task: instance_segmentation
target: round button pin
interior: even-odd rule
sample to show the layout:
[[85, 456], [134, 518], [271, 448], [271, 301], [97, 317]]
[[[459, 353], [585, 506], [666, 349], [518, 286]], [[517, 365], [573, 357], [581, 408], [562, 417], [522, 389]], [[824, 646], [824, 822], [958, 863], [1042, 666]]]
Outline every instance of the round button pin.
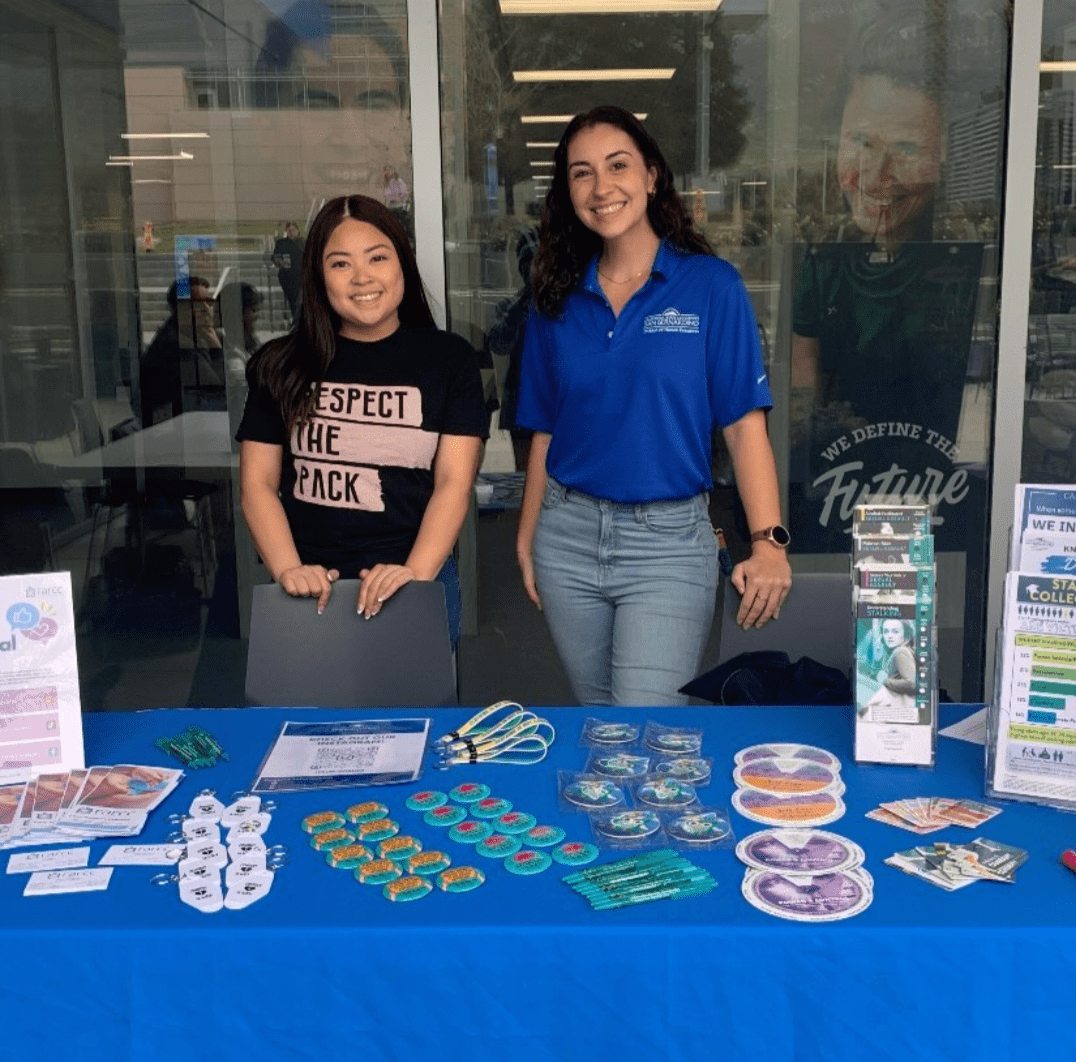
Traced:
[[405, 804], [409, 809], [417, 811], [426, 811], [444, 805], [448, 800], [448, 795], [444, 792], [432, 790], [427, 790], [413, 794], [406, 799]]
[[502, 834], [492, 834], [491, 836], [476, 844], [475, 849], [476, 853], [491, 858], [501, 858], [517, 852], [523, 845], [518, 838]]
[[473, 844], [480, 842], [491, 836], [494, 832], [493, 826], [487, 822], [468, 819], [452, 827], [449, 832], [449, 838], [460, 843]]
[[481, 870], [470, 866], [451, 867], [437, 875], [437, 885], [443, 891], [452, 893], [467, 892], [479, 887], [485, 882], [485, 876]]
[[499, 816], [496, 821], [496, 826], [499, 832], [514, 835], [522, 833], [530, 829], [536, 825], [536, 817], [528, 813], [516, 811], [510, 811]]
[[551, 854], [554, 861], [562, 865], [575, 866], [588, 864], [594, 861], [599, 855], [599, 849], [594, 844], [583, 842], [568, 842], [553, 849]]
[[447, 827], [452, 826], [463, 821], [467, 816], [466, 810], [458, 805], [450, 805], [446, 804], [427, 811], [424, 815], [424, 821], [427, 825]]
[[426, 878], [415, 875], [408, 875], [389, 882], [384, 885], [382, 892], [387, 899], [394, 901], [411, 901], [423, 898], [432, 891], [433, 886]]
[[552, 865], [552, 859], [548, 853], [530, 850], [523, 850], [507, 857], [503, 863], [505, 869], [514, 874], [521, 875], [531, 875], [543, 872]]
[[347, 818], [351, 823], [356, 824], [387, 818], [388, 814], [388, 807], [378, 802], [371, 801], [350, 806], [346, 811]]
[[506, 799], [495, 797], [486, 797], [472, 804], [470, 810], [472, 815], [478, 818], [492, 819], [500, 816], [512, 810], [512, 803]]
[[472, 803], [489, 796], [491, 791], [489, 787], [482, 783], [463, 783], [450, 791], [449, 796], [452, 800], [462, 803]]
[[544, 848], [559, 844], [565, 839], [566, 833], [564, 829], [558, 826], [537, 825], [524, 832], [521, 836], [525, 844], [533, 847]]

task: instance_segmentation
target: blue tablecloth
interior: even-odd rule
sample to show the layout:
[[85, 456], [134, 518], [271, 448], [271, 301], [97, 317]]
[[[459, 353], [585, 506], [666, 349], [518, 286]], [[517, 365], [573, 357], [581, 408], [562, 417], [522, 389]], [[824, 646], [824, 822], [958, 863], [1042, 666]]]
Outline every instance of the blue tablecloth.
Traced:
[[[729, 806], [733, 753], [751, 742], [795, 740], [823, 745], [843, 759], [848, 814], [827, 828], [860, 842], [876, 884], [875, 903], [856, 919], [815, 926], [773, 919], [751, 907], [739, 894], [743, 871], [730, 849], [696, 856], [721, 882], [709, 896], [596, 913], [561, 882], [561, 867], [531, 878], [510, 876], [496, 861], [481, 860], [403, 807], [408, 792], [477, 780], [576, 839], [589, 839], [585, 820], [557, 811], [555, 769], [582, 767], [587, 752], [576, 745], [586, 710], [549, 710], [559, 735], [549, 760], [535, 767], [493, 766], [427, 773], [419, 786], [282, 795], [267, 840], [292, 847], [268, 898], [248, 909], [205, 916], [181, 904], [173, 888], [152, 887], [149, 868], [118, 867], [106, 893], [23, 899], [23, 875], [0, 878], [0, 934], [7, 973], [0, 1003], [5, 1058], [172, 1060], [204, 1058], [418, 1060], [713, 1060], [1017, 1059], [1067, 1057], [1076, 993], [1076, 877], [1058, 864], [1058, 853], [1076, 842], [1076, 819], [1052, 810], [1014, 803], [975, 833], [955, 826], [931, 837], [954, 841], [982, 834], [1031, 852], [1014, 885], [982, 882], [951, 894], [881, 864], [883, 857], [917, 843], [914, 835], [863, 818], [878, 801], [916, 795], [979, 796], [982, 792], [982, 748], [941, 737], [936, 770], [854, 765], [847, 709], [700, 709], [605, 712], [605, 718], [672, 720], [705, 727], [704, 752], [716, 760], [706, 802]], [[486, 886], [466, 895], [435, 893], [418, 903], [392, 904], [309, 849], [298, 822], [306, 813], [374, 797], [385, 800], [409, 833], [487, 871]], [[340, 711], [241, 709], [86, 716], [87, 763], [167, 763], [152, 741], [198, 722], [231, 752], [231, 763], [191, 774], [151, 818], [139, 841], [160, 842], [171, 830], [164, 816], [187, 807], [196, 790], [211, 784], [224, 796], [247, 785], [283, 719], [342, 718]], [[468, 713], [440, 709], [432, 732], [440, 734]], [[733, 814], [738, 837], [761, 828]], [[107, 845], [93, 842], [92, 866]]]

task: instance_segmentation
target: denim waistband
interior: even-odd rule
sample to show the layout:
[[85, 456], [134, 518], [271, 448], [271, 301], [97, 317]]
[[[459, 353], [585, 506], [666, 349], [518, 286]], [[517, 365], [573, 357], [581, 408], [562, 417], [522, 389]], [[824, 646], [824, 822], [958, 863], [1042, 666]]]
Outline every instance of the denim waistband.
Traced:
[[701, 504], [702, 511], [708, 511], [709, 493], [705, 491], [689, 498], [659, 500], [639, 503], [622, 503], [600, 498], [574, 488], [567, 487], [557, 481], [552, 476], [547, 476], [547, 489], [559, 495], [563, 500], [587, 506], [600, 511], [630, 513], [637, 517], [645, 513], [659, 510], [664, 511], [680, 507]]

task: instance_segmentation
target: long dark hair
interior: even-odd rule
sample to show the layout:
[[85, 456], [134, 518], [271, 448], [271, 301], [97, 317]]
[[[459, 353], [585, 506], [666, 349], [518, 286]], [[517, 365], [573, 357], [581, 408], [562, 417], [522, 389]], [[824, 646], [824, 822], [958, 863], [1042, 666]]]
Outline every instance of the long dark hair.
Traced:
[[289, 433], [313, 414], [316, 390], [335, 354], [340, 318], [330, 305], [325, 286], [322, 261], [326, 245], [337, 227], [348, 218], [372, 225], [391, 241], [400, 262], [404, 279], [404, 294], [397, 313], [401, 324], [424, 328], [436, 328], [414, 254], [406, 232], [386, 206], [367, 196], [351, 195], [332, 199], [322, 207], [311, 226], [303, 250], [300, 314], [292, 332], [267, 344], [251, 362], [248, 375], [250, 387], [266, 387], [280, 407]]
[[674, 176], [657, 144], [637, 118], [620, 107], [605, 105], [575, 116], [566, 128], [554, 153], [554, 171], [541, 222], [539, 247], [533, 269], [536, 303], [541, 313], [553, 317], [559, 316], [567, 297], [583, 275], [590, 259], [602, 249], [602, 239], [579, 220], [571, 203], [567, 169], [569, 144], [579, 132], [600, 124], [614, 126], [629, 135], [642, 155], [645, 165], [658, 172], [654, 192], [647, 203], [647, 217], [655, 233], [685, 252], [713, 255], [714, 251], [704, 234], [696, 229], [675, 188]]

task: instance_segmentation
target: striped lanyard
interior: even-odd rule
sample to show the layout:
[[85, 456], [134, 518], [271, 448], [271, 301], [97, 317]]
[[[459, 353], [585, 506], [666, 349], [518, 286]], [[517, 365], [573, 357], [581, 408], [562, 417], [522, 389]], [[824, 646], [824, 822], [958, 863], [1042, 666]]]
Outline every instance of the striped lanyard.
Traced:
[[461, 764], [490, 763], [525, 765], [537, 763], [544, 759], [555, 737], [553, 725], [514, 702], [499, 701], [481, 710], [455, 730], [436, 740], [432, 748], [441, 761], [434, 765], [440, 770]]

